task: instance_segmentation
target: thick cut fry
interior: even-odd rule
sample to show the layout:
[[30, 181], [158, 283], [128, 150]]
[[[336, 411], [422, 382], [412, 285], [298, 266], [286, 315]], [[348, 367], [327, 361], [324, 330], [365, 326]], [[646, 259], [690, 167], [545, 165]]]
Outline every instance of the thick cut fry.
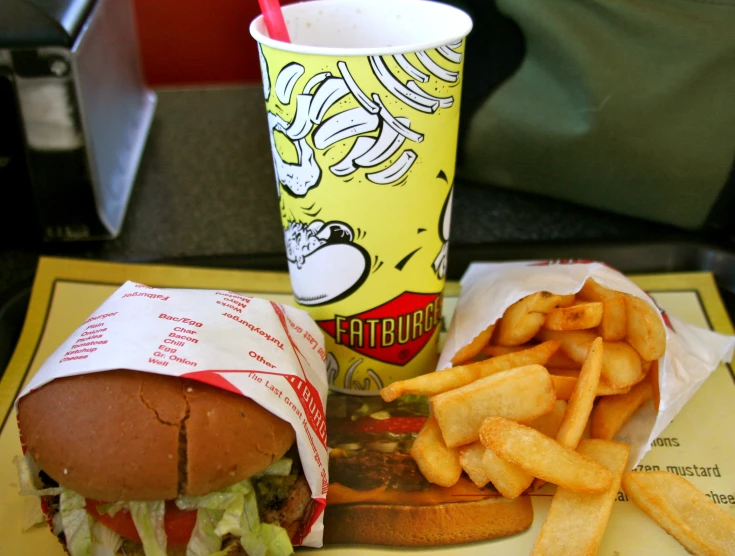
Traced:
[[451, 358], [451, 364], [456, 365], [469, 361], [481, 352], [482, 348], [488, 344], [495, 328], [495, 324], [491, 325], [474, 338], [471, 343], [463, 347]]
[[477, 441], [459, 448], [460, 464], [475, 485], [481, 488], [491, 482], [496, 489], [506, 498], [512, 499], [517, 497], [529, 487], [533, 478], [520, 468], [500, 458]]
[[500, 356], [524, 350], [529, 349], [535, 346], [537, 344], [522, 344], [514, 346], [508, 346], [488, 345], [483, 348], [482, 351], [486, 356], [493, 357]]
[[603, 342], [601, 338], [597, 338], [590, 347], [575, 387], [568, 404], [567, 410], [556, 437], [557, 441], [561, 444], [574, 449], [580, 441], [591, 412], [598, 388], [602, 366], [603, 354]]
[[658, 359], [653, 362], [648, 375], [651, 386], [653, 403], [656, 411], [659, 411], [660, 403], [659, 369]]
[[482, 460], [482, 464], [493, 485], [503, 497], [510, 499], [515, 499], [530, 487], [534, 479], [534, 477], [519, 467], [501, 458], [489, 449], [485, 449]]
[[604, 342], [604, 348], [603, 365], [601, 378], [608, 384], [613, 387], [622, 388], [633, 385], [640, 381], [645, 375], [643, 371], [641, 359], [637, 352], [624, 342]]
[[602, 464], [611, 471], [613, 479], [611, 486], [605, 491], [595, 494], [575, 492], [562, 488], [557, 488], [547, 515], [531, 554], [535, 556], [566, 556], [571, 555], [592, 556], [596, 554], [604, 534], [614, 501], [620, 488], [621, 476], [627, 463], [629, 448], [625, 444], [599, 440], [584, 440], [579, 443], [578, 452]]
[[626, 472], [622, 478], [623, 490], [630, 499], [690, 552], [699, 555], [735, 555], [735, 520], [724, 511], [714, 502], [685, 479], [669, 472], [660, 471], [650, 472]]
[[[581, 366], [559, 352], [560, 341], [555, 340], [551, 340], [537, 344], [523, 344], [516, 346], [503, 346], [491, 345], [485, 346], [481, 352], [490, 357], [500, 357], [515, 353], [521, 353], [512, 359], [521, 364], [516, 366], [522, 366], [528, 364], [538, 364], [546, 366], [567, 367], [576, 367], [577, 369]], [[552, 366], [552, 361], [556, 362]]]
[[560, 300], [557, 307], [568, 307], [572, 305], [576, 302], [576, 294], [560, 294]]
[[603, 314], [598, 331], [600, 336], [606, 341], [620, 341], [625, 338], [627, 331], [627, 318], [624, 294], [604, 287], [599, 284], [590, 277], [577, 295], [581, 299], [591, 301], [599, 301], [603, 303]]
[[628, 393], [631, 390], [632, 386], [618, 387], [612, 387], [602, 380], [598, 384], [597, 392], [597, 396], [614, 396]]
[[550, 340], [521, 351], [508, 353], [482, 361], [426, 374], [420, 376], [390, 384], [380, 391], [381, 396], [386, 403], [392, 401], [405, 394], [416, 394], [430, 397], [457, 388], [464, 386], [480, 378], [490, 376], [499, 372], [530, 365], [544, 365], [548, 359], [559, 347], [559, 342]]
[[[569, 401], [577, 384], [578, 379], [574, 377], [550, 374], [553, 382], [557, 400], [562, 400]], [[628, 386], [623, 388], [614, 388], [600, 380], [596, 392], [596, 396], [613, 396], [623, 394], [629, 392], [632, 387]]]
[[521, 350], [513, 351], [504, 354], [496, 356], [484, 361], [485, 365], [481, 366], [481, 376], [488, 376], [502, 370], [507, 370], [518, 367], [530, 365], [545, 365], [551, 356], [559, 349], [560, 342], [554, 340], [550, 340]]
[[559, 368], [547, 366], [547, 369], [550, 374], [557, 376], [565, 377], [569, 377], [577, 379], [579, 378], [580, 370], [579, 368]]
[[517, 465], [531, 475], [574, 491], [591, 492], [602, 492], [612, 485], [612, 476], [609, 470], [597, 462], [562, 445], [532, 428], [502, 417], [488, 417], [483, 423], [480, 429], [480, 439], [483, 445], [505, 460]]
[[603, 313], [603, 307], [602, 302], [584, 302], [567, 307], [561, 307], [551, 310], [546, 316], [543, 326], [543, 328], [561, 331], [590, 329], [599, 326]]
[[566, 368], [570, 369], [574, 368], [580, 370], [581, 364], [575, 361], [570, 358], [561, 350], [557, 350], [549, 359], [546, 365], [547, 367]]
[[545, 319], [546, 313], [557, 306], [561, 297], [546, 291], [542, 291], [527, 296], [507, 308], [502, 318], [498, 321], [493, 340], [496, 345], [512, 346], [526, 343], [534, 337], [541, 328]]
[[455, 448], [448, 448], [444, 442], [439, 426], [434, 418], [430, 416], [417, 436], [409, 453], [417, 464], [423, 476], [430, 482], [445, 487], [450, 487], [458, 481], [462, 471], [459, 460], [459, 451]]
[[557, 400], [562, 400], [567, 401], [571, 399], [571, 396], [577, 383], [577, 379], [573, 377], [551, 375], [552, 380], [554, 387]]
[[567, 408], [567, 401], [557, 399], [552, 410], [530, 422], [527, 425], [552, 438], [555, 438]]
[[537, 338], [542, 341], [547, 341], [556, 340], [560, 342], [559, 352], [565, 355], [579, 365], [583, 363], [590, 345], [594, 341], [597, 336], [594, 332], [585, 330], [573, 331], [556, 331], [545, 329], [541, 329], [537, 335]]
[[[604, 352], [601, 379], [606, 383], [615, 388], [623, 388], [639, 382], [644, 376], [642, 361], [637, 351], [625, 342], [605, 342], [603, 344]], [[545, 341], [558, 340], [562, 343], [559, 349], [575, 361], [583, 363], [590, 345], [597, 335], [591, 331], [555, 331], [543, 329], [538, 333], [537, 338]]]
[[660, 313], [652, 308], [649, 304], [642, 299], [626, 294], [625, 300], [627, 315], [627, 330], [626, 339], [629, 344], [633, 346], [643, 359], [647, 361], [656, 360], [663, 356], [666, 348], [666, 331]]
[[498, 415], [519, 421], [530, 421], [551, 410], [556, 399], [552, 381], [546, 369], [539, 365], [529, 365], [500, 373], [481, 379], [460, 388], [454, 389], [430, 398], [432, 412], [438, 422], [447, 446], [454, 447], [473, 442], [478, 439], [479, 429], [485, 418]]
[[614, 396], [607, 396], [600, 399], [592, 412], [590, 420], [591, 424], [590, 434], [592, 438], [612, 440], [624, 425], [640, 407], [646, 403], [652, 396], [650, 383], [645, 381], [633, 386], [628, 393]]
[[486, 448], [478, 441], [459, 447], [459, 461], [460, 465], [473, 483], [480, 489], [491, 482], [491, 478], [484, 468], [482, 461]]

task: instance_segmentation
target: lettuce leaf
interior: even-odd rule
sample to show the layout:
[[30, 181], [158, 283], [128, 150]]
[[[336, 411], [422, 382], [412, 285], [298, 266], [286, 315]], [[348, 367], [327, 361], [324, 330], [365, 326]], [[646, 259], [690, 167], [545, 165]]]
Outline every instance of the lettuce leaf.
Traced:
[[96, 511], [100, 514], [106, 514], [112, 517], [119, 511], [126, 507], [126, 502], [122, 501], [117, 501], [119, 502], [114, 502], [102, 504], [96, 506]]
[[92, 537], [91, 530], [93, 520], [86, 511], [85, 506], [86, 503], [85, 498], [75, 492], [68, 489], [63, 489], [60, 495], [60, 512], [63, 530], [66, 539], [67, 549], [71, 556], [90, 556], [92, 549]]
[[267, 523], [261, 523], [256, 530], [247, 533], [242, 536], [240, 541], [242, 546], [249, 556], [290, 556], [294, 551], [286, 530], [279, 526]]
[[41, 489], [40, 481], [36, 480], [38, 475], [33, 473], [26, 457], [15, 456], [12, 461], [16, 466], [20, 487], [20, 495], [31, 495], [42, 496], [46, 495], [53, 496], [60, 495], [63, 489], [60, 487]]
[[137, 531], [141, 539], [146, 556], [166, 556], [166, 549], [167, 541], [164, 526], [165, 501], [142, 502], [130, 501], [127, 504]]
[[99, 522], [95, 522], [92, 529], [93, 544], [91, 552], [91, 556], [116, 556], [122, 544], [122, 537], [118, 534], [105, 526]]
[[265, 476], [285, 476], [290, 474], [293, 464], [293, 460], [289, 458], [284, 457], [270, 465], [270, 466], [263, 471], [255, 475], [254, 478]]
[[287, 556], [293, 553], [293, 548], [286, 530], [279, 526], [267, 523], [262, 523], [260, 529], [260, 534], [268, 546], [268, 552], [269, 556]]
[[[187, 556], [199, 556], [205, 554], [205, 547], [221, 547], [221, 539], [229, 534], [239, 537], [242, 545], [250, 556], [285, 556], [294, 553], [286, 530], [279, 526], [260, 522], [256, 495], [250, 480], [245, 480], [202, 497], [179, 497], [176, 501], [176, 506], [183, 510], [197, 509], [197, 522], [194, 533], [187, 548]], [[292, 461], [285, 458], [289, 461], [278, 465], [274, 464], [264, 472], [274, 475], [288, 474], [291, 470]]]
[[214, 510], [206, 508], [199, 508], [197, 511], [197, 520], [190, 540], [187, 546], [186, 556], [211, 556], [220, 553], [222, 542], [222, 538], [215, 533], [215, 527], [217, 523], [221, 518], [223, 512], [219, 510]]

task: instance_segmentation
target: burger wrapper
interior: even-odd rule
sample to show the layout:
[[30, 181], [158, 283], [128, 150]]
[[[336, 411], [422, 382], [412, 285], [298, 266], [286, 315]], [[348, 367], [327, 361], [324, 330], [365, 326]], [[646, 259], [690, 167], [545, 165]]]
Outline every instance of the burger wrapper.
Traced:
[[508, 263], [474, 263], [468, 269], [460, 281], [462, 288], [437, 369], [451, 368], [451, 358], [465, 345], [498, 319], [510, 305], [530, 294], [544, 290], [563, 295], [579, 292], [587, 278], [592, 278], [604, 287], [633, 295], [644, 300], [658, 311], [666, 325], [667, 347], [664, 355], [659, 361], [660, 406], [657, 413], [651, 401], [640, 409], [618, 434], [615, 439], [630, 445], [629, 468], [634, 468], [651, 447], [651, 443], [658, 437], [719, 364], [731, 361], [735, 347], [735, 338], [716, 333], [684, 323], [672, 315], [664, 313], [646, 293], [621, 273], [600, 262], [571, 262], [564, 264], [547, 261], [528, 261]]
[[322, 546], [323, 518], [328, 482], [328, 454], [326, 446], [325, 404], [328, 389], [327, 384], [323, 335], [307, 313], [292, 307], [227, 291], [180, 289], [157, 289], [128, 281], [103, 303], [46, 361], [18, 398], [56, 378], [112, 370], [120, 368], [192, 379], [248, 397], [292, 425], [295, 431], [301, 461], [316, 504], [313, 520], [298, 544], [316, 547]]

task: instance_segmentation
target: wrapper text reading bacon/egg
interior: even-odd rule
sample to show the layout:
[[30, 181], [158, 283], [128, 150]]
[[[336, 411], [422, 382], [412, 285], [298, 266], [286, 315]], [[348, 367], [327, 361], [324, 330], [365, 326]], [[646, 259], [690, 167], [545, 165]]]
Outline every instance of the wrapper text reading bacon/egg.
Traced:
[[630, 445], [629, 468], [635, 468], [656, 439], [720, 363], [731, 362], [735, 346], [735, 338], [719, 334], [684, 323], [656, 306], [652, 298], [621, 273], [602, 263], [587, 261], [525, 261], [506, 263], [473, 263], [461, 278], [462, 288], [437, 369], [445, 369], [452, 366], [451, 359], [460, 349], [497, 320], [510, 305], [535, 292], [544, 291], [565, 295], [579, 292], [587, 279], [591, 278], [604, 287], [641, 298], [654, 308], [666, 325], [666, 350], [658, 365], [660, 397], [659, 411], [656, 412], [651, 401], [639, 410], [615, 438]]
[[308, 314], [295, 308], [227, 291], [180, 289], [157, 289], [128, 281], [100, 306], [46, 361], [21, 394], [22, 396], [55, 378], [123, 368], [193, 379], [249, 397], [293, 426], [303, 468], [317, 506], [312, 523], [299, 544], [318, 547], [322, 545], [323, 515], [328, 484], [328, 454], [326, 446], [325, 406], [327, 393], [326, 360], [322, 333]]

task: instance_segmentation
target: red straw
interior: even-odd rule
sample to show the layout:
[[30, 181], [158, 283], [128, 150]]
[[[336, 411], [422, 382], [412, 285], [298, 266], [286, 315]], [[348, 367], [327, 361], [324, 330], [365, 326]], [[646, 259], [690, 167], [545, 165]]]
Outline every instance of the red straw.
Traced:
[[289, 35], [280, 5], [279, 0], [258, 0], [265, 22], [269, 36], [273, 39], [284, 42], [290, 42]]

